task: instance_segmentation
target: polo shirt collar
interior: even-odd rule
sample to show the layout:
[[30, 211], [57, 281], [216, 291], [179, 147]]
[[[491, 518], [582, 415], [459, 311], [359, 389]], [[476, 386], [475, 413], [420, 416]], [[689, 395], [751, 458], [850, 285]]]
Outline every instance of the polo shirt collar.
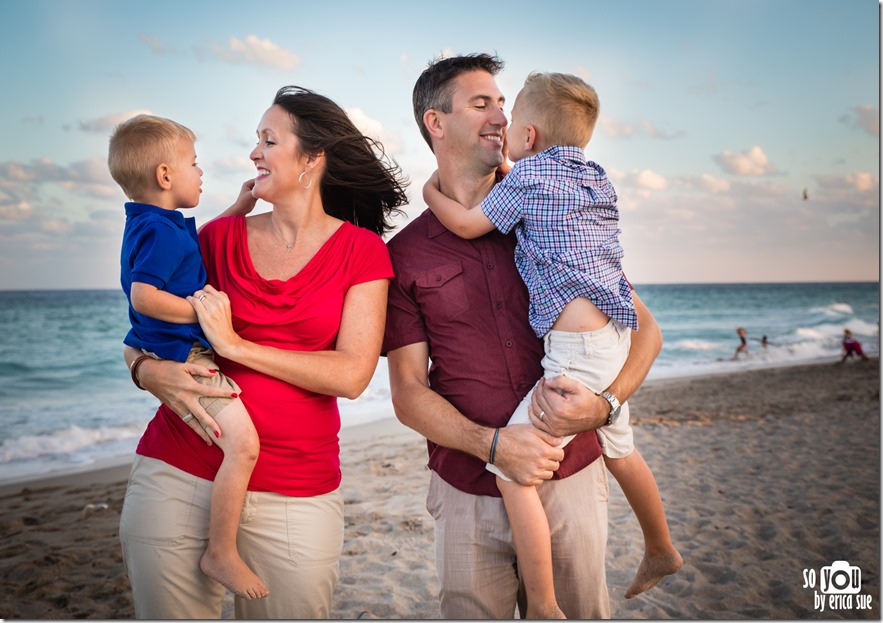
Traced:
[[180, 226], [184, 226], [185, 222], [185, 218], [179, 210], [167, 210], [154, 205], [135, 202], [125, 202], [125, 208], [127, 217], [145, 214], [156, 214], [168, 218], [174, 223]]

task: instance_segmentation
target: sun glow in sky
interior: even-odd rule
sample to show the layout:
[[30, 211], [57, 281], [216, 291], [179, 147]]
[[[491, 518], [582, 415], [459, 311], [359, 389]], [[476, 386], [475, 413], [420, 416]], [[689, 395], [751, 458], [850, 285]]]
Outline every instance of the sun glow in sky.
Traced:
[[128, 2], [101, 0], [0, 0], [0, 62], [4, 85], [0, 113], [0, 289], [117, 288], [124, 196], [106, 172], [107, 139], [115, 124], [141, 111], [169, 117], [194, 129], [204, 182], [201, 206], [188, 212], [202, 223], [231, 202], [243, 181], [255, 174], [249, 158], [257, 123], [279, 86], [295, 83], [333, 98], [366, 133], [378, 137], [410, 178], [411, 216], [423, 210], [421, 187], [436, 165], [419, 133], [410, 108], [412, 84], [435, 56], [482, 51], [496, 53], [507, 63], [497, 82], [511, 103], [530, 70], [577, 73], [598, 89], [602, 114], [586, 154], [606, 168], [618, 192], [626, 272], [633, 283], [879, 280], [880, 206], [880, 8], [876, 0], [563, 0], [480, 3], [455, 0], [430, 5], [412, 1], [242, 2], [215, 0]]

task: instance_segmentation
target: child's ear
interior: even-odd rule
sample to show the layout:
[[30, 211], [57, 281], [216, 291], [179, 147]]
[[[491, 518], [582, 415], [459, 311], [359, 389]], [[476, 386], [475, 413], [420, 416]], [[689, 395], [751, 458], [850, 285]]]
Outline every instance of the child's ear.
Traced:
[[165, 163], [161, 163], [156, 167], [155, 174], [155, 178], [158, 185], [162, 190], [169, 190], [171, 187], [171, 171], [169, 166]]
[[533, 151], [535, 145], [537, 140], [537, 132], [535, 126], [529, 124], [526, 126], [525, 145], [525, 150], [529, 152]]

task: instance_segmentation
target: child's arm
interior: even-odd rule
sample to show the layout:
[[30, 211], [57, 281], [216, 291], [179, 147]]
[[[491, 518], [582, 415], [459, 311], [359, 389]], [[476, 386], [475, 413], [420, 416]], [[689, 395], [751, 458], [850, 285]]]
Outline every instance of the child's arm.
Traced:
[[252, 196], [251, 192], [254, 186], [255, 179], [250, 179], [242, 184], [239, 195], [231, 206], [199, 227], [199, 231], [209, 222], [218, 218], [228, 216], [244, 216], [253, 211], [257, 200]]
[[188, 324], [198, 322], [197, 315], [193, 307], [187, 300], [143, 282], [133, 282], [131, 286], [130, 298], [132, 306], [138, 313], [163, 321], [175, 324]]
[[439, 188], [438, 172], [436, 171], [426, 183], [423, 190], [424, 200], [441, 223], [449, 230], [458, 236], [465, 239], [474, 239], [496, 229], [494, 225], [483, 212], [480, 205], [470, 209], [442, 194]]

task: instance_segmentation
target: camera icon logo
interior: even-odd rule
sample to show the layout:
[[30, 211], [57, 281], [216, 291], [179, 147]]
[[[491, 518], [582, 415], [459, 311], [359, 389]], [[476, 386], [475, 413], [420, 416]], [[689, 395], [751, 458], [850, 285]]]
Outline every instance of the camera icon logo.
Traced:
[[861, 586], [861, 569], [857, 566], [852, 566], [846, 561], [834, 561], [830, 566], [822, 567], [820, 571], [820, 589], [822, 593], [829, 594], [856, 594], [860, 592]]

